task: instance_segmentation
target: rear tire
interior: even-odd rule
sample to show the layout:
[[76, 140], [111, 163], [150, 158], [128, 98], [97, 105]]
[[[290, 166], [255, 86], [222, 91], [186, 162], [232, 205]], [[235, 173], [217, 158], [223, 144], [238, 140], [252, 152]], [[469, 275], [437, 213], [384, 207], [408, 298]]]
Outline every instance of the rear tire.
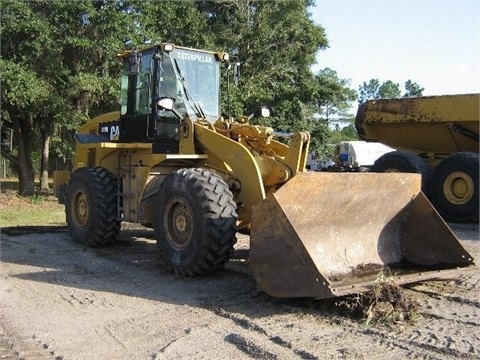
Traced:
[[233, 196], [224, 180], [216, 174], [204, 169], [181, 169], [167, 176], [161, 186], [158, 196], [158, 207], [155, 217], [155, 233], [160, 251], [162, 261], [170, 270], [182, 275], [205, 275], [223, 267], [233, 252], [233, 247], [236, 241], [236, 205], [233, 200]]
[[468, 152], [459, 152], [451, 155], [441, 161], [436, 167], [433, 172], [430, 197], [433, 204], [437, 210], [445, 220], [457, 222], [479, 221], [479, 154]]
[[67, 224], [71, 235], [75, 241], [94, 247], [107, 245], [115, 241], [120, 230], [120, 222], [117, 216], [117, 181], [113, 174], [101, 167], [83, 167], [75, 171], [72, 175], [68, 184], [65, 207]]
[[369, 172], [378, 172], [376, 173], [386, 172], [418, 173], [422, 175], [422, 191], [426, 193], [430, 179], [430, 171], [426, 162], [426, 161], [414, 153], [406, 151], [400, 151], [396, 150], [385, 154], [376, 160]]

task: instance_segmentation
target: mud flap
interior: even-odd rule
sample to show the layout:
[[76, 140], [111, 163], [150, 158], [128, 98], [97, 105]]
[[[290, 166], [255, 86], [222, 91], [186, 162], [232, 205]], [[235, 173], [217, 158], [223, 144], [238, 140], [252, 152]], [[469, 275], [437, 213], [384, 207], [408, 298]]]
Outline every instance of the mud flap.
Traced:
[[398, 283], [409, 283], [443, 276], [459, 267], [473, 265], [473, 258], [463, 248], [456, 237], [429, 202], [421, 191], [421, 178], [419, 174], [390, 173], [301, 173], [253, 208], [250, 254], [250, 263], [259, 289], [275, 297], [306, 297], [325, 298], [360, 292], [372, 286], [380, 271], [387, 267]]

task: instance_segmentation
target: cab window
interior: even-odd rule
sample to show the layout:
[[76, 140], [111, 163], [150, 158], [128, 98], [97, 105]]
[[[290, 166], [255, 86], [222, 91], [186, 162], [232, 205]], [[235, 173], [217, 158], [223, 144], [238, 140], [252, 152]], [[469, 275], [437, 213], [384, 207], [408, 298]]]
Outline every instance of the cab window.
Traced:
[[129, 114], [132, 115], [136, 115], [149, 114], [151, 111], [151, 91], [153, 60], [153, 51], [145, 53], [144, 52], [140, 58], [140, 62], [138, 72], [132, 73], [131, 70], [131, 60], [127, 57], [124, 59], [121, 80], [121, 92], [120, 96], [121, 106], [121, 115]]
[[151, 72], [153, 65], [152, 61], [153, 57], [153, 51], [142, 55], [141, 62], [140, 71], [137, 77], [135, 114], [146, 114], [150, 113], [151, 109], [151, 78], [152, 80]]

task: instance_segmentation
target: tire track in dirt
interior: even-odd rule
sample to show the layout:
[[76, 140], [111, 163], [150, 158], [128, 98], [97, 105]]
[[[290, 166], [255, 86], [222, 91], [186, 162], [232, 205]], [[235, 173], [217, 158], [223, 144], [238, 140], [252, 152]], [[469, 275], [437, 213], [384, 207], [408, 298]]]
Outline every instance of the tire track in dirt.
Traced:
[[440, 354], [466, 358], [478, 358], [480, 351], [480, 302], [472, 297], [474, 290], [466, 290], [461, 280], [452, 282], [420, 284], [410, 288], [411, 293], [416, 297], [423, 310], [420, 315], [424, 318], [418, 322], [426, 324], [412, 331], [401, 334], [398, 338], [408, 344]]
[[[140, 277], [129, 269], [133, 266], [140, 268], [143, 272], [155, 267], [157, 271], [164, 272], [156, 266], [159, 264], [153, 265], [147, 261], [132, 263], [132, 257], [136, 258], [145, 256], [152, 257], [151, 253], [146, 254], [143, 248], [136, 248], [136, 244], [132, 244], [128, 255], [124, 252], [117, 254], [117, 247], [102, 249], [94, 249], [95, 255], [104, 260], [109, 262], [113, 262], [120, 267], [126, 267], [121, 273], [122, 278], [117, 280], [124, 282], [131, 283], [130, 293], [138, 295], [145, 294], [145, 289], [150, 288], [154, 288], [158, 281], [155, 277], [145, 276]], [[236, 301], [240, 298], [246, 299], [251, 303], [256, 291], [252, 284], [252, 280], [250, 275], [246, 274], [244, 267], [240, 266], [242, 271], [235, 273], [235, 278], [232, 282], [228, 278], [233, 275], [230, 270], [219, 278], [220, 282], [224, 284], [221, 294], [213, 301], [242, 304], [243, 302]], [[255, 339], [251, 339], [247, 334], [229, 333], [224, 338], [225, 341], [235, 346], [242, 351], [255, 349], [255, 354], [274, 354], [271, 356], [278, 356], [267, 350], [261, 345], [255, 345]], [[204, 287], [205, 283], [212, 282], [207, 279], [197, 278], [191, 281], [187, 278], [181, 277], [165, 272], [164, 274], [166, 279], [173, 278], [178, 282], [188, 283], [189, 288], [195, 289]], [[181, 335], [173, 340], [152, 355], [155, 359], [156, 354], [162, 354], [167, 348], [184, 339], [187, 336]], [[83, 300], [69, 294], [67, 300], [75, 304], [85, 305]], [[148, 323], [152, 319], [135, 319], [136, 326], [142, 326], [149, 327]], [[272, 345], [277, 345], [282, 342], [278, 338], [272, 340]], [[103, 334], [108, 328], [96, 329], [99, 334]], [[110, 280], [115, 281], [121, 275], [117, 274]], [[100, 277], [109, 276], [106, 272], [102, 271]], [[112, 328], [111, 336], [115, 337], [115, 328]], [[98, 274], [91, 274], [98, 279]], [[116, 324], [123, 327], [126, 324]], [[179, 299], [177, 300], [183, 303], [183, 300]], [[209, 297], [211, 301], [213, 297]]]
[[31, 338], [23, 339], [7, 335], [5, 332], [0, 329], [0, 359], [5, 360], [43, 360], [48, 359], [59, 360], [63, 360], [63, 357], [56, 355], [55, 351], [51, 350], [48, 344], [38, 340], [35, 336]]
[[19, 356], [18, 352], [15, 351], [13, 343], [11, 342], [9, 338], [5, 333], [1, 332], [0, 333], [0, 358], [6, 360], [18, 360]]
[[[246, 287], [242, 293], [237, 284], [227, 284], [222, 293], [222, 299], [216, 302], [224, 307], [214, 307], [210, 310], [220, 316], [229, 319], [246, 330], [263, 335], [269, 342], [290, 350], [297, 356], [303, 358], [317, 358], [316, 351], [310, 352], [302, 347], [292, 346], [298, 339], [290, 340], [288, 336], [279, 335], [278, 331], [270, 331], [267, 327], [263, 327], [255, 320], [247, 316], [237, 314], [231, 311], [243, 307], [252, 307], [252, 299], [260, 297], [255, 289]], [[365, 331], [359, 325], [359, 330], [350, 332], [350, 335], [369, 338], [376, 334], [374, 341], [388, 349], [387, 354], [382, 350], [382, 356], [390, 354], [390, 358], [401, 357], [412, 354], [420, 358], [424, 356], [426, 351], [430, 354], [425, 358], [447, 358], [452, 355], [459, 355], [466, 354], [467, 358], [471, 355], [468, 353], [476, 350], [468, 346], [472, 344], [462, 344], [462, 350], [451, 349], [450, 347], [453, 343], [452, 339], [446, 336], [442, 344], [431, 344], [435, 338], [435, 334], [430, 334], [424, 338], [413, 338], [405, 344], [401, 341], [392, 341], [382, 332], [371, 332]], [[333, 358], [351, 355], [358, 356], [362, 354], [375, 354], [368, 345], [362, 349], [361, 340], [357, 342], [362, 350], [354, 352], [350, 349], [344, 349], [336, 344], [338, 337], [333, 342], [329, 333], [325, 338], [317, 337], [318, 343], [324, 346], [326, 341], [331, 347], [328, 351], [323, 353], [322, 358]], [[236, 333], [232, 333], [224, 339], [228, 342], [235, 343], [239, 349], [252, 356], [260, 354], [267, 358], [276, 356], [275, 354], [264, 349], [261, 345], [257, 344], [247, 337]], [[251, 277], [250, 270], [241, 264], [233, 264], [226, 266], [239, 272], [241, 277]], [[298, 308], [287, 305], [295, 317], [292, 321], [301, 320], [302, 314], [296, 315]], [[272, 305], [275, 301], [267, 297], [262, 305], [266, 307], [273, 306], [278, 306], [278, 304]], [[320, 315], [330, 320], [332, 317], [323, 311]], [[274, 313], [283, 311], [283, 310], [270, 311]], [[456, 297], [449, 299], [455, 301]]]
[[274, 360], [278, 359], [278, 356], [270, 352], [264, 350], [260, 347], [251, 341], [238, 334], [232, 333], [225, 337], [225, 341], [234, 345], [240, 350], [246, 354], [252, 357], [257, 359]]
[[[302, 349], [298, 349], [290, 342], [284, 339], [280, 335], [271, 334], [257, 324], [250, 318], [242, 317], [227, 311], [221, 308], [213, 308], [211, 311], [217, 315], [232, 321], [237, 325], [249, 331], [252, 331], [265, 336], [267, 340], [274, 344], [289, 350], [294, 354], [304, 359], [317, 359], [318, 357]], [[248, 354], [254, 356], [254, 357], [263, 352], [262, 358], [272, 359], [277, 357], [276, 356], [265, 351], [260, 347], [256, 346], [237, 334], [230, 334], [226, 340], [237, 345], [240, 348]]]
[[[161, 267], [155, 252], [155, 244], [151, 239], [140, 238], [128, 241], [103, 249], [90, 249], [71, 242], [67, 235], [57, 234], [49, 238], [35, 238], [36, 252], [24, 251], [34, 244], [26, 239], [15, 239], [16, 251], [7, 250], [8, 261], [19, 263], [22, 269], [31, 265], [33, 270], [27, 275], [14, 275], [31, 286], [59, 285], [54, 294], [58, 300], [77, 310], [79, 315], [89, 314], [90, 318], [81, 318], [83, 324], [108, 312], [109, 316], [91, 326], [106, 349], [114, 344], [125, 347], [127, 351], [141, 351], [155, 343], [149, 358], [179, 358], [186, 347], [196, 346], [192, 357], [205, 357], [224, 356], [241, 359], [256, 357], [271, 359], [296, 358], [309, 359], [396, 359], [400, 358], [447, 359], [454, 357], [469, 359], [478, 357], [480, 339], [473, 336], [478, 328], [478, 316], [462, 317], [473, 309], [478, 312], [478, 281], [473, 277], [464, 276], [455, 282], [440, 285], [447, 293], [438, 293], [435, 286], [426, 288], [433, 294], [415, 292], [426, 307], [424, 319], [400, 332], [364, 325], [347, 313], [336, 308], [333, 300], [277, 300], [257, 291], [246, 257], [240, 251], [221, 273], [205, 278], [184, 278], [171, 274]], [[46, 351], [51, 357], [49, 342], [37, 340], [49, 338], [40, 332], [34, 342], [41, 352]], [[455, 306], [456, 314], [442, 310]], [[450, 328], [460, 326], [458, 335]], [[198, 343], [199, 338], [205, 339], [206, 344]], [[160, 332], [159, 321], [165, 327]], [[48, 245], [51, 251], [42, 251]]]
[[[269, 342], [280, 346], [292, 352], [290, 358], [313, 359], [325, 359], [362, 358], [366, 359], [403, 358], [412, 354], [421, 359], [424, 349], [417, 349], [411, 346], [405, 346], [400, 342], [389, 342], [381, 332], [376, 333], [367, 331], [357, 322], [353, 321], [347, 316], [335, 315], [339, 313], [334, 307], [331, 314], [328, 313], [329, 306], [333, 303], [327, 301], [328, 305], [321, 305], [323, 309], [319, 311], [311, 307], [306, 310], [298, 306], [298, 301], [293, 300], [291, 305], [287, 302], [283, 301], [279, 304], [275, 300], [262, 305], [266, 307], [275, 306], [277, 315], [272, 315], [265, 321], [256, 319], [228, 311], [223, 308], [215, 308], [211, 310], [216, 314], [229, 319], [246, 330], [260, 334]], [[232, 342], [238, 341], [238, 347], [251, 356], [255, 356], [261, 353], [267, 358], [276, 358], [275, 354], [267, 352], [261, 345], [250, 342], [243, 337], [232, 336], [225, 340]], [[382, 348], [379, 356], [378, 349], [372, 349], [372, 336], [374, 341]], [[354, 350], [351, 346], [352, 338], [356, 338]]]
[[475, 348], [471, 344], [466, 350], [459, 350], [452, 347], [454, 342], [450, 336], [439, 338], [438, 330], [437, 329], [433, 332], [415, 331], [401, 334], [394, 337], [391, 336], [387, 333], [374, 328], [364, 329], [365, 334], [373, 336], [385, 343], [389, 343], [390, 345], [404, 349], [410, 352], [409, 357], [414, 357], [438, 359], [450, 359], [453, 357], [465, 359], [478, 359], [478, 354]]
[[[364, 357], [368, 359], [379, 358], [400, 358], [411, 356], [421, 358], [446, 359], [456, 356], [467, 358], [474, 358], [478, 356], [478, 346], [480, 339], [475, 335], [478, 331], [478, 324], [471, 321], [463, 322], [455, 319], [455, 314], [450, 318], [438, 318], [434, 329], [428, 332], [428, 319], [420, 320], [419, 326], [427, 331], [415, 332], [416, 325], [410, 326], [406, 325], [404, 331], [397, 333], [391, 329], [385, 330], [367, 327], [352, 319], [347, 315], [335, 316], [339, 313], [338, 309], [330, 308], [331, 304], [324, 300], [318, 303], [328, 303], [317, 310], [312, 306], [307, 306], [309, 310], [302, 312], [302, 306], [293, 301], [293, 305], [283, 304], [279, 312], [287, 314], [292, 312], [296, 319], [289, 319], [294, 322], [301, 321], [302, 329], [324, 328], [322, 322], [331, 322], [329, 329], [324, 335], [320, 329], [315, 337], [311, 337], [310, 342], [317, 342], [324, 349], [319, 358]], [[291, 332], [279, 333], [278, 322], [274, 331], [269, 330], [268, 324], [259, 325], [257, 321], [250, 318], [246, 319], [229, 313], [222, 309], [217, 309], [216, 313], [229, 318], [249, 329], [262, 333], [271, 341], [277, 340], [286, 347], [296, 344], [292, 349], [298, 356], [302, 350], [306, 358], [315, 358], [319, 351], [309, 344], [304, 347], [298, 346], [303, 342], [299, 339], [291, 336]], [[342, 348], [343, 339], [347, 345], [353, 338], [357, 339], [355, 350]], [[453, 322], [464, 325], [458, 334], [451, 330]], [[377, 349], [381, 349], [381, 357], [376, 350], [371, 349], [371, 340], [378, 344]], [[315, 333], [311, 330], [306, 333]]]

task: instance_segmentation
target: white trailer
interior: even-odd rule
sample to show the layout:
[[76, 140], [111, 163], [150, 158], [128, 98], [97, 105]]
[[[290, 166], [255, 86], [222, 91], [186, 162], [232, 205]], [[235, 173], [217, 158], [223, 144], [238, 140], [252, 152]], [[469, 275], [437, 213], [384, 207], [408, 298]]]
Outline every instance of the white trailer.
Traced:
[[381, 143], [374, 142], [358, 141], [342, 141], [337, 146], [337, 152], [336, 159], [337, 165], [345, 169], [349, 169], [355, 171], [368, 171], [377, 159], [384, 154], [396, 150]]

